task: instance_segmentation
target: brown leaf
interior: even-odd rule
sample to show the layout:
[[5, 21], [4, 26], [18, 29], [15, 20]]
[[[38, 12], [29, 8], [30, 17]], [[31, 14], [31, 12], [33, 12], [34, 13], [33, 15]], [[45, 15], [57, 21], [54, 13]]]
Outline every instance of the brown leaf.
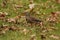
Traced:
[[50, 37], [55, 39], [59, 39], [60, 37], [56, 35], [50, 35]]

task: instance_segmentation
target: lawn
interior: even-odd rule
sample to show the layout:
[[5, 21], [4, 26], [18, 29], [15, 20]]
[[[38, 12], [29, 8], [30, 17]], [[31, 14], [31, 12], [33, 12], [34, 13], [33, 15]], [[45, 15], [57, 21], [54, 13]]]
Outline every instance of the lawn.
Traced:
[[[50, 23], [50, 22], [46, 21], [46, 19], [48, 19], [50, 17], [51, 14], [51, 12], [57, 12], [60, 11], [60, 2], [55, 0], [31, 0], [31, 1], [33, 1], [33, 4], [35, 4], [34, 7], [33, 11], [30, 10], [29, 5], [30, 4], [30, 0], [0, 0], [0, 12], [4, 12], [5, 13], [5, 12], [9, 14], [7, 16], [5, 16], [3, 20], [0, 20], [0, 27], [1, 27], [1, 25], [8, 25], [8, 27], [16, 26], [15, 27], [13, 27], [13, 29], [12, 30], [7, 30], [6, 32], [5, 29], [2, 29], [2, 31], [0, 32], [0, 40], [60, 40], [60, 14], [58, 14], [56, 22], [57, 21], [57, 23], [55, 22], [54, 23]], [[35, 24], [31, 25], [28, 23], [26, 24], [26, 19], [24, 15], [26, 15], [23, 12], [27, 10], [28, 12], [32, 12], [30, 14], [32, 16], [38, 19], [41, 19], [43, 21], [43, 27], [47, 28], [47, 31], [46, 32], [42, 32], [42, 31], [45, 31], [46, 29], [44, 30], [41, 29], [41, 27], [39, 25], [34, 25]], [[19, 16], [22, 16], [20, 18], [19, 17], [17, 21], [19, 22], [19, 24], [13, 23], [13, 22], [6, 22], [6, 21], [3, 21], [6, 20], [6, 19], [11, 18], [14, 19], [14, 18], [17, 19], [16, 16], [20, 15]], [[18, 30], [16, 29], [16, 30], [14, 30], [15, 27], [19, 28], [20, 30]], [[43, 38], [41, 38], [41, 34], [45, 36]], [[54, 27], [50, 29], [50, 27]], [[50, 36], [53, 35], [53, 37]], [[60, 13], [60, 12], [59, 12]], [[57, 14], [56, 14], [57, 15]], [[1, 17], [0, 17], [1, 18]], [[54, 24], [54, 25], [53, 25]], [[1, 29], [1, 28], [0, 28]], [[49, 29], [50, 29], [50, 30]], [[55, 37], [54, 37], [55, 36]], [[45, 38], [44, 38], [45, 37]]]

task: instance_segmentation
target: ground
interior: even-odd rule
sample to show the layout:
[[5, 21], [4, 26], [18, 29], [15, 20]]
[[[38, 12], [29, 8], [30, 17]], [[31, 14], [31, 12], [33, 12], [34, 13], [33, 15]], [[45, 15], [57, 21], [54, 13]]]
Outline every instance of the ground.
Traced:
[[[11, 26], [14, 25], [20, 28], [22, 30], [17, 31], [19, 30], [11, 31], [13, 30], [9, 30], [4, 33], [0, 35], [0, 40], [43, 40], [41, 38], [41, 34], [46, 34], [45, 37], [46, 35], [46, 39], [44, 40], [59, 40], [57, 37], [58, 36], [60, 36], [60, 21], [58, 20], [60, 20], [59, 16], [60, 17], [60, 14], [58, 17], [57, 15], [58, 18], [57, 22], [59, 23], [56, 23], [56, 24], [52, 26], [51, 27], [57, 28], [57, 30], [53, 30], [48, 32], [43, 33], [42, 31], [41, 33], [41, 28], [37, 25], [30, 26], [32, 25], [29, 26], [29, 24], [26, 24], [26, 22], [25, 17], [19, 18], [20, 24], [18, 24], [6, 22], [2, 20], [0, 20], [0, 25], [4, 24], [5, 25]], [[49, 24], [50, 23], [44, 20], [47, 19], [49, 16], [51, 12], [55, 12], [60, 11], [60, 3], [59, 3], [55, 0], [33, 0], [33, 2], [35, 5], [33, 11], [33, 12], [31, 10], [32, 14], [32, 16], [36, 17], [34, 18], [42, 19], [44, 22], [44, 27], [50, 27], [50, 26]], [[17, 16], [17, 15], [24, 16], [24, 14], [22, 14], [25, 10], [29, 10], [30, 12], [29, 8], [30, 10], [29, 6], [30, 2], [29, 4], [30, 1], [28, 0], [0, 0], [0, 12], [5, 12], [9, 14], [9, 16], [4, 17], [7, 18], [13, 18]], [[52, 37], [48, 37], [51, 35], [58, 35], [55, 37], [57, 38]], [[32, 13], [34, 12], [35, 12], [37, 13]], [[4, 1], [4, 3], [2, 2]]]

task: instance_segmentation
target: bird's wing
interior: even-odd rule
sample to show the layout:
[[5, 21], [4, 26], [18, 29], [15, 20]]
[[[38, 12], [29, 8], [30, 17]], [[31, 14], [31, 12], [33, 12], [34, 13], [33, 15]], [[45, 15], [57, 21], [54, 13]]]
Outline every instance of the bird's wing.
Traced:
[[42, 21], [38, 19], [33, 17], [30, 17], [32, 21], [39, 22], [40, 22]]

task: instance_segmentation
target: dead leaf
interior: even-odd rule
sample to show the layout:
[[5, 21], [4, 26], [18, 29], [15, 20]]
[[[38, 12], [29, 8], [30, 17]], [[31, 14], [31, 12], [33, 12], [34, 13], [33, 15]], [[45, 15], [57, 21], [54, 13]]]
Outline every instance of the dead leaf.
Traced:
[[60, 37], [56, 35], [50, 35], [50, 37], [55, 39], [59, 39]]

